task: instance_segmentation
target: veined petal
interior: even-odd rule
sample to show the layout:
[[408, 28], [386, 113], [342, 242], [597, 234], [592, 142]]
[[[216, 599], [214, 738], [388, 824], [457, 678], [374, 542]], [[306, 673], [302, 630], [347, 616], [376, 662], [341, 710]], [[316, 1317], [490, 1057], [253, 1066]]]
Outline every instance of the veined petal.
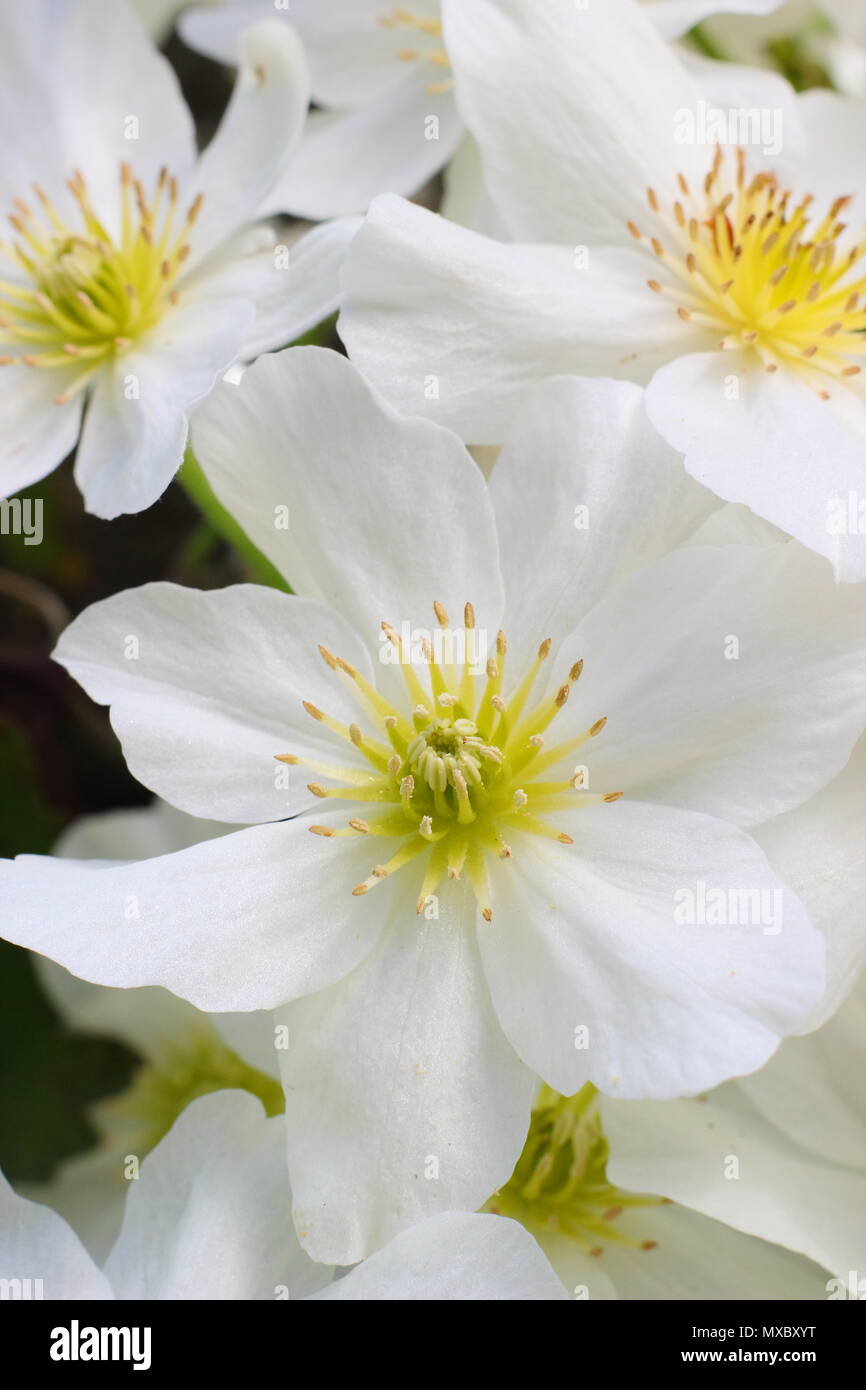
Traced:
[[[304, 699], [346, 723], [356, 717], [358, 707], [330, 676], [316, 645], [333, 646], [367, 675], [371, 669], [356, 635], [333, 609], [256, 585], [238, 585], [225, 590], [202, 592], [167, 583], [154, 583], [114, 596], [88, 608], [64, 631], [54, 655], [97, 701], [112, 706], [112, 718], [133, 776], [191, 814], [240, 823], [280, 820], [310, 805], [309, 776], [300, 766], [278, 768], [274, 757], [283, 753], [334, 760], [335, 740], [303, 706]], [[358, 769], [365, 765], [348, 741], [337, 757]]]
[[[822, 991], [824, 945], [797, 899], [781, 884], [754, 841], [741, 831], [707, 816], [626, 802], [563, 813], [559, 818], [576, 843], [568, 847], [515, 834], [512, 860], [493, 882], [494, 922], [479, 925], [479, 939], [495, 1008], [505, 1031], [523, 1060], [554, 1088], [570, 1095], [589, 1079], [606, 1093], [626, 1097], [660, 1097], [690, 1093], [763, 1064], [785, 1034], [797, 1029]], [[702, 906], [702, 887], [725, 896], [720, 924]], [[742, 912], [739, 893], [748, 896]]]

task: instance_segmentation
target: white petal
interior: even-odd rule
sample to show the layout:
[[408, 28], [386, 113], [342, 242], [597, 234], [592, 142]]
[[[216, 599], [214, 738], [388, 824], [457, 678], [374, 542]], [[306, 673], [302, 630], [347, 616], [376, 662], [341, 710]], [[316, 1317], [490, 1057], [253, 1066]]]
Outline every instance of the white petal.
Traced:
[[[755, 843], [744, 833], [711, 818], [662, 807], [620, 803], [555, 816], [576, 841], [570, 848], [519, 834], [511, 838], [515, 856], [493, 880], [493, 923], [478, 930], [486, 971], [498, 1016], [521, 1058], [555, 1089], [571, 1095], [588, 1079], [608, 1093], [628, 1098], [684, 1095], [762, 1065], [784, 1035], [797, 1029], [821, 993], [824, 947], [795, 897], [781, 886]], [[758, 892], [767, 917], [729, 908], [725, 925], [704, 924], [699, 903], [702, 883], [707, 891]], [[695, 905], [694, 922], [681, 926], [677, 913], [683, 894]]]
[[625, 249], [591, 250], [584, 264], [585, 247], [517, 246], [496, 242], [388, 195], [375, 201], [347, 256], [344, 272], [345, 299], [339, 330], [353, 359], [378, 390], [403, 411], [427, 415], [455, 429], [472, 443], [499, 443], [527, 384], [560, 373], [629, 375], [645, 380], [661, 362], [697, 346], [694, 326], [683, 322], [646, 284], [651, 265], [643, 253]]
[[666, 1103], [631, 1105], [606, 1101], [603, 1106], [605, 1128], [612, 1148], [607, 1174], [616, 1185], [665, 1195], [734, 1228], [796, 1251], [843, 1278], [852, 1270], [864, 1269], [866, 1238], [862, 1223], [851, 1216], [866, 1209], [866, 1178], [805, 1158], [756, 1115], [739, 1114], [714, 1101], [683, 1100]]
[[[831, 399], [825, 402], [800, 378], [784, 369], [770, 375], [739, 353], [715, 353], [686, 356], [659, 370], [647, 391], [647, 410], [655, 426], [673, 447], [685, 454], [685, 465], [691, 475], [728, 501], [742, 502], [832, 562], [841, 581], [866, 579], [866, 519], [852, 527], [848, 519], [848, 498], [866, 496], [866, 401], [838, 379], [824, 380]], [[738, 382], [738, 395], [733, 398], [729, 383]]]
[[327, 1283], [331, 1272], [313, 1264], [301, 1250], [291, 1230], [290, 1195], [284, 1167], [282, 1118], [267, 1119], [256, 1098], [240, 1092], [220, 1092], [195, 1101], [180, 1117], [168, 1135], [145, 1161], [139, 1179], [131, 1183], [122, 1230], [104, 1269], [120, 1299], [273, 1300], [282, 1287], [292, 1299], [303, 1296]]
[[53, 399], [67, 389], [75, 373], [17, 365], [0, 367], [0, 401], [2, 405], [3, 430], [0, 442], [0, 495], [6, 497], [39, 481], [61, 463], [74, 447], [79, 433], [83, 398], [77, 395], [63, 405]]
[[303, 699], [346, 723], [357, 718], [358, 706], [336, 674], [329, 671], [318, 652], [317, 643], [325, 643], [370, 676], [370, 665], [355, 635], [332, 609], [258, 585], [238, 585], [225, 590], [204, 592], [156, 582], [103, 600], [83, 612], [62, 635], [54, 656], [98, 702], [112, 706], [112, 720], [134, 777], [191, 814], [238, 823], [278, 820], [310, 805], [309, 772], [298, 766], [279, 768], [275, 756], [290, 753], [357, 768], [363, 766], [355, 749], [334, 736], [302, 707]]
[[300, 145], [266, 204], [268, 211], [282, 211], [313, 220], [365, 211], [376, 195], [387, 192], [411, 196], [426, 184], [452, 156], [464, 134], [451, 93], [429, 94], [416, 71], [410, 71], [370, 102], [355, 110], [313, 114], [307, 124]]
[[[296, 590], [336, 605], [375, 653], [382, 652], [380, 621], [433, 627], [433, 600], [441, 600], [457, 622], [467, 600], [475, 605], [479, 627], [495, 634], [503, 605], [494, 522], [484, 480], [454, 435], [425, 421], [401, 417], [376, 396], [354, 367], [338, 354], [313, 348], [297, 348], [257, 360], [238, 386], [224, 384], [194, 420], [195, 451], [216, 495]], [[289, 529], [276, 529], [272, 521], [278, 506], [290, 506]]]
[[631, 1209], [617, 1222], [625, 1235], [639, 1243], [655, 1241], [653, 1249], [630, 1248], [609, 1242], [600, 1261], [607, 1275], [614, 1281], [619, 1297], [628, 1300], [812, 1300], [826, 1297], [827, 1270], [779, 1246], [742, 1233], [675, 1203], [666, 1206]]
[[243, 224], [252, 221], [268, 200], [288, 164], [301, 133], [309, 102], [309, 75], [301, 43], [290, 26], [272, 17], [245, 29], [241, 39], [241, 62], [233, 95], [216, 135], [200, 158], [188, 195], [204, 194], [204, 203], [191, 240], [192, 252], [188, 266], [194, 266]]
[[647, 15], [628, 0], [604, 0], [603, 5], [539, 4], [534, 0], [444, 0], [445, 40], [454, 68], [458, 107], [482, 150], [486, 180], [500, 211], [517, 239], [575, 244], [586, 240], [614, 244], [626, 238], [625, 224], [642, 202], [647, 184], [668, 185], [676, 173], [704, 175], [708, 161], [699, 147], [674, 144], [676, 112], [694, 106], [698, 92], [676, 55], [655, 31]]
[[758, 1111], [797, 1144], [833, 1163], [863, 1170], [866, 1151], [866, 1105], [862, 1082], [866, 1060], [866, 977], [862, 977], [840, 1009], [821, 1028], [807, 1036], [787, 1039], [767, 1066], [738, 1083]]
[[684, 473], [681, 459], [661, 439], [647, 420], [641, 389], [629, 383], [561, 377], [535, 387], [513, 423], [492, 475], [490, 489], [496, 514], [506, 592], [506, 628], [512, 669], [520, 672], [532, 648], [550, 636], [556, 646], [615, 583], [684, 540], [716, 504], [712, 494], [694, 484]]
[[99, 376], [89, 403], [75, 463], [75, 476], [89, 511], [106, 519], [147, 508], [162, 495], [182, 461], [187, 437], [189, 412], [211, 389], [219, 376], [236, 358], [254, 313], [251, 305], [241, 299], [233, 302], [199, 300], [180, 305], [144, 340], [118, 357], [112, 369]]
[[[126, 865], [81, 863], [30, 856], [0, 863], [7, 939], [51, 957], [85, 980], [118, 988], [161, 985], [206, 1011], [270, 1009], [296, 996], [334, 984], [363, 959], [374, 943], [387, 908], [389, 884], [371, 898], [353, 898], [350, 888], [369, 872], [369, 849], [361, 836], [336, 843], [310, 832], [308, 819], [242, 830], [167, 856]], [[318, 822], [332, 826], [346, 820], [331, 813]]]
[[392, 917], [376, 951], [336, 989], [289, 1008], [282, 1017], [290, 1028], [289, 1048], [280, 1054], [286, 1092], [289, 1165], [295, 1197], [295, 1224], [303, 1244], [313, 1258], [352, 1264], [408, 1226], [436, 1211], [476, 1208], [509, 1177], [525, 1137], [535, 1080], [514, 1055], [493, 1014], [473, 936], [474, 899], [442, 899], [438, 921], [415, 915], [416, 882], [397, 896]]
[[256, 318], [244, 342], [243, 356], [252, 359], [262, 352], [286, 346], [339, 308], [342, 298], [340, 275], [347, 250], [360, 225], [360, 219], [346, 217], [314, 228], [286, 247], [279, 246], [276, 260], [273, 246], [254, 255], [253, 273], [243, 288], [255, 307]]
[[750, 826], [798, 805], [821, 788], [845, 765], [866, 718], [866, 590], [834, 586], [829, 568], [803, 548], [789, 545], [686, 547], [633, 575], [599, 603], [559, 653], [553, 678], [582, 657], [587, 665], [563, 716], [563, 734], [587, 728], [602, 715], [610, 719], [602, 735], [585, 750], [594, 790], [622, 790], [645, 801], [674, 803]]
[[[866, 964], [866, 924], [862, 908], [866, 897], [866, 799], [862, 793], [866, 780], [866, 738], [861, 738], [844, 770], [823, 789], [799, 807], [756, 828], [754, 834], [775, 869], [805, 903], [814, 924], [824, 933], [828, 948], [828, 975], [826, 991], [816, 1012], [810, 1018], [809, 1027], [816, 1027], [835, 1012]], [[851, 1069], [850, 1074], [859, 1078], [859, 1069]]]
[[[164, 163], [181, 182], [187, 178], [195, 158], [194, 128], [173, 69], [146, 37], [137, 16], [123, 0], [84, 0], [73, 5], [59, 5], [49, 0], [34, 0], [14, 16], [4, 16], [2, 41], [9, 105], [0, 99], [0, 130], [11, 160], [3, 159], [6, 169], [17, 174], [13, 195], [29, 199], [31, 180], [38, 178], [51, 198], [64, 195], [63, 181], [77, 167], [84, 173], [96, 211], [113, 230], [120, 220], [119, 167], [121, 160], [131, 162], [136, 177], [150, 187]], [[46, 100], [28, 128], [28, 104], [44, 83]]]
[[19, 1197], [0, 1173], [0, 1279], [30, 1281], [31, 1289], [39, 1288], [32, 1281], [41, 1281], [42, 1293], [31, 1292], [30, 1297], [54, 1300], [107, 1300], [113, 1297], [109, 1284], [88, 1255], [78, 1238], [62, 1218], [49, 1208]]
[[396, 1236], [388, 1245], [316, 1295], [314, 1299], [369, 1301], [516, 1301], [563, 1300], [568, 1295], [530, 1234], [516, 1222], [498, 1216], [450, 1212], [431, 1217]]

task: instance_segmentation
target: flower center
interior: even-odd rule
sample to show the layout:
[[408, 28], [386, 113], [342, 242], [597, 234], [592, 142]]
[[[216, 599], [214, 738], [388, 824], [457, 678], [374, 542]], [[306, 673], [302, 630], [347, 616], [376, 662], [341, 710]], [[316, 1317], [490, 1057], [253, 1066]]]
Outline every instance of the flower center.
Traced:
[[[489, 861], [511, 859], [508, 831], [517, 830], [571, 844], [573, 838], [548, 822], [548, 814], [618, 799], [623, 793], [589, 793], [585, 767], [544, 781], [543, 773], [562, 764], [604, 729], [604, 717], [576, 736], [547, 746], [546, 735], [582, 673], [583, 661], [574, 664], [554, 694], [532, 701], [533, 686], [552, 649], [550, 640], [542, 642], [528, 670], [503, 698], [507, 643], [503, 632], [497, 635], [495, 653], [476, 671], [471, 656], [477, 649], [474, 610], [465, 605], [463, 642], [448, 644], [451, 661], [440, 661], [427, 637], [421, 643], [425, 681], [412, 661], [405, 640], [387, 623], [381, 624], [402, 670], [411, 711], [397, 709], [351, 665], [319, 646], [324, 662], [349, 685], [375, 726], [372, 735], [356, 724], [344, 725], [306, 701], [305, 710], [337, 737], [351, 743], [365, 759], [369, 769], [347, 767], [287, 754], [276, 755], [279, 762], [302, 764], [342, 785], [308, 784], [317, 797], [370, 803], [377, 808], [376, 816], [350, 818], [345, 829], [314, 825], [310, 831], [328, 838], [364, 834], [396, 842], [394, 852], [352, 891], [361, 896], [416, 858], [424, 870], [416, 909], [420, 913], [444, 878], [460, 879], [465, 870], [486, 921], [492, 920], [487, 869]], [[438, 602], [433, 606], [441, 629], [451, 635], [447, 611]]]
[[811, 210], [815, 199], [809, 194], [794, 205], [792, 192], [782, 188], [774, 174], [765, 172], [748, 177], [744, 152], [737, 149], [733, 168], [719, 148], [700, 191], [691, 190], [683, 174], [678, 175], [678, 195], [667, 210], [652, 187], [646, 192], [658, 233], [647, 237], [632, 221], [628, 225], [632, 237], [650, 247], [665, 272], [647, 282], [651, 291], [670, 297], [680, 318], [722, 332], [722, 349], [753, 349], [768, 372], [794, 367], [804, 375], [822, 399], [830, 399], [830, 378], [859, 376], [866, 349], [866, 316], [865, 239], [854, 243], [844, 237], [847, 225], [839, 219], [852, 199], [839, 196], [824, 212]]
[[609, 1183], [606, 1173], [609, 1150], [598, 1110], [596, 1088], [588, 1082], [576, 1095], [566, 1098], [544, 1085], [534, 1108], [525, 1147], [507, 1184], [486, 1203], [485, 1210], [514, 1218], [538, 1234], [561, 1234], [569, 1236], [595, 1256], [601, 1256], [606, 1242], [647, 1250], [655, 1249], [656, 1241], [635, 1239], [619, 1226], [618, 1219], [630, 1208], [669, 1204], [669, 1199], [626, 1192]]
[[99, 1103], [94, 1110], [102, 1136], [102, 1147], [121, 1146], [124, 1153], [132, 1152], [142, 1157], [157, 1145], [187, 1106], [200, 1097], [224, 1089], [239, 1089], [248, 1091], [260, 1100], [269, 1116], [281, 1113], [284, 1107], [284, 1095], [278, 1081], [246, 1063], [214, 1032], [209, 1030], [191, 1034], [165, 1048], [158, 1059], [146, 1061], [137, 1071], [129, 1087], [119, 1095]]
[[153, 328], [177, 299], [176, 281], [190, 250], [188, 236], [201, 208], [202, 195], [195, 198], [182, 221], [177, 217], [178, 183], [162, 168], [150, 199], [126, 162], [119, 170], [120, 232], [114, 240], [94, 211], [84, 176], [77, 170], [66, 184], [76, 207], [72, 225], [68, 224], [39, 185], [33, 184], [38, 210], [18, 198], [9, 220], [17, 239], [0, 243], [0, 252], [16, 269], [18, 279], [0, 279], [0, 334], [6, 341], [23, 346], [21, 355], [0, 358], [0, 365], [20, 361], [29, 366], [57, 368], [80, 364], [80, 373], [56, 400], [61, 403], [86, 384], [107, 361]]
[[[419, 16], [408, 9], [400, 7], [380, 16], [379, 23], [383, 28], [405, 33], [407, 37], [416, 37], [414, 46], [397, 49], [395, 55], [401, 62], [428, 64], [436, 68], [450, 70], [450, 63], [447, 53], [441, 43], [442, 29], [441, 19]], [[425, 91], [433, 96], [452, 90], [454, 81], [450, 78], [425, 84]]]

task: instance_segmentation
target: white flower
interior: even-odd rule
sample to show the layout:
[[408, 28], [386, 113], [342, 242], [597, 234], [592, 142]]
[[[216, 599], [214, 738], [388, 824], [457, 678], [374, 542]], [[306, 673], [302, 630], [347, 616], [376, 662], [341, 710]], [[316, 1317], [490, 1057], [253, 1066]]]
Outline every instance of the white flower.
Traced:
[[[611, 1173], [630, 1172], [628, 1162], [637, 1147], [629, 1136], [623, 1145], [626, 1165], [618, 1164], [618, 1149], [609, 1145], [599, 1102], [590, 1086], [568, 1099], [543, 1088], [537, 1099], [525, 1148], [507, 1185], [486, 1204], [486, 1209], [517, 1219], [534, 1235], [572, 1296], [583, 1299], [813, 1299], [825, 1296], [828, 1270], [780, 1245], [752, 1236], [665, 1197], [612, 1182]], [[621, 1103], [604, 1104], [617, 1114], [617, 1138], [636, 1111], [641, 1134], [645, 1126], [643, 1112], [653, 1113], [654, 1104]]]
[[[563, 0], [540, 7], [525, 0], [480, 0], [451, 11], [446, 29], [461, 108], [482, 152], [484, 184], [515, 245], [494, 242], [390, 197], [375, 202], [344, 269], [349, 302], [340, 327], [354, 359], [391, 401], [455, 427], [473, 443], [495, 442], [525, 382], [560, 371], [634, 376], [648, 381], [647, 410], [662, 435], [684, 455], [689, 472], [726, 500], [739, 501], [832, 561], [841, 580], [866, 579], [866, 378], [863, 374], [866, 246], [859, 240], [866, 204], [866, 182], [859, 154], [866, 128], [863, 105], [820, 91], [795, 99], [781, 78], [718, 64], [685, 65], [629, 0], [577, 9]], [[721, 146], [744, 138], [738, 112], [755, 110], [748, 151]], [[431, 371], [438, 374], [438, 395], [424, 388]]]
[[0, 396], [4, 425], [0, 451], [0, 494], [8, 495], [46, 476], [78, 443], [75, 474], [89, 510], [105, 518], [143, 509], [162, 493], [183, 458], [189, 412], [236, 358], [284, 344], [337, 305], [336, 268], [354, 223], [318, 229], [290, 251], [285, 269], [270, 228], [251, 226], [285, 165], [306, 117], [308, 82], [302, 50], [289, 28], [272, 20], [247, 32], [236, 89], [218, 132], [206, 151], [197, 158], [192, 124], [173, 72], [142, 33], [138, 19], [122, 0], [85, 0], [62, 7], [34, 0], [26, 5], [3, 5], [0, 21], [4, 99], [0, 112], [4, 162], [0, 193], [10, 224], [0, 287]]
[[828, 568], [799, 546], [758, 541], [737, 515], [712, 517], [692, 544], [665, 553], [691, 534], [714, 500], [690, 480], [644, 418], [641, 391], [627, 383], [551, 380], [525, 404], [488, 487], [456, 436], [428, 422], [396, 416], [337, 354], [301, 348], [260, 359], [237, 386], [222, 385], [196, 424], [195, 447], [216, 494], [303, 597], [245, 585], [210, 594], [158, 583], [95, 604], [64, 633], [57, 656], [111, 713], [133, 774], [185, 811], [254, 827], [142, 863], [118, 866], [26, 858], [1, 867], [8, 935], [88, 979], [119, 987], [161, 984], [208, 1011], [289, 1007], [290, 1048], [280, 1055], [289, 1102], [290, 1172], [309, 1249], [323, 1258], [352, 1261], [431, 1207], [476, 1207], [508, 1177], [525, 1132], [535, 1072], [564, 1094], [590, 1080], [625, 1097], [682, 1095], [759, 1066], [820, 998], [823, 949], [805, 914], [745, 829], [804, 802], [843, 766], [866, 718], [864, 593], [834, 587]]
[[[311, 65], [313, 98], [322, 111], [312, 116], [297, 154], [269, 204], [274, 209], [317, 220], [365, 210], [374, 196], [386, 191], [412, 195], [449, 162], [459, 148], [465, 133], [456, 102], [449, 53], [442, 32], [450, 7], [439, 0], [414, 0], [404, 7], [387, 0], [292, 0], [292, 4], [279, 6], [303, 39]], [[180, 19], [180, 32], [188, 44], [220, 62], [237, 62], [238, 36], [252, 20], [275, 14], [273, 0], [220, 0], [189, 8]], [[779, 0], [644, 0], [665, 35], [676, 37], [712, 12], [764, 13]]]
[[827, 1268], [835, 1277], [825, 1285], [825, 1296], [863, 1298], [866, 1293], [866, 1117], [862, 1080], [866, 1053], [866, 981], [864, 977], [838, 1012], [816, 1033], [787, 1040], [762, 1071], [700, 1099], [651, 1104], [603, 1103], [604, 1119], [612, 1150], [611, 1179], [628, 1186], [646, 1186], [742, 1232], [786, 1246]]
[[119, 1238], [100, 1269], [57, 1213], [16, 1195], [0, 1174], [0, 1278], [41, 1281], [41, 1296], [50, 1300], [278, 1300], [312, 1298], [347, 1300], [564, 1300], [565, 1292], [532, 1238], [517, 1223], [489, 1215], [447, 1213], [432, 1218], [400, 1236], [357, 1269], [332, 1284], [333, 1270], [306, 1257], [292, 1229], [289, 1190], [285, 1179], [283, 1118], [267, 1119], [254, 1097], [227, 1091], [193, 1102], [130, 1183]]

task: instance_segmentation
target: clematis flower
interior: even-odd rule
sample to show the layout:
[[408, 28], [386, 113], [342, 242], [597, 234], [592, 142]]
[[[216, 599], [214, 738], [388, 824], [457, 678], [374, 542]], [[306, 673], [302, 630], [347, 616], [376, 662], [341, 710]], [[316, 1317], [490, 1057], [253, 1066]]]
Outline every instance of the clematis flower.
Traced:
[[137, 1181], [130, 1182], [119, 1238], [100, 1269], [58, 1214], [15, 1194], [0, 1174], [0, 1278], [42, 1281], [42, 1297], [54, 1300], [254, 1300], [314, 1298], [332, 1300], [564, 1300], [565, 1291], [530, 1235], [516, 1223], [488, 1215], [443, 1213], [403, 1234], [361, 1266], [333, 1284], [333, 1270], [307, 1258], [291, 1229], [290, 1196], [284, 1177], [282, 1118], [267, 1119], [253, 1096], [224, 1091], [195, 1101], [142, 1166]]
[[653, 1190], [741, 1232], [782, 1244], [825, 1267], [831, 1274], [824, 1285], [823, 1297], [862, 1299], [866, 1294], [863, 1271], [866, 1266], [866, 1113], [860, 1081], [866, 1056], [866, 989], [863, 976], [844, 1004], [816, 1033], [787, 1040], [767, 1066], [755, 1075], [724, 1086], [707, 1097], [656, 1104], [603, 1103], [605, 1127], [611, 1142], [613, 1180], [628, 1185], [649, 1183]]
[[[616, 1144], [612, 1149], [604, 1126], [609, 1107], [615, 1111], [618, 1140], [632, 1111], [666, 1110], [667, 1105], [601, 1102], [592, 1086], [587, 1086], [569, 1099], [543, 1087], [538, 1095], [523, 1152], [508, 1183], [484, 1208], [517, 1219], [534, 1235], [572, 1296], [581, 1299], [806, 1299], [825, 1298], [829, 1270], [797, 1253], [793, 1229], [787, 1243], [779, 1244], [779, 1224], [763, 1240], [668, 1198], [614, 1183], [610, 1173], [622, 1170], [630, 1179], [630, 1161], [640, 1145], [630, 1135], [623, 1144], [625, 1162], [620, 1166]], [[639, 1136], [646, 1122], [638, 1121]]]
[[[223, 384], [195, 424], [195, 449], [217, 495], [301, 596], [245, 585], [210, 594], [158, 583], [95, 604], [64, 633], [56, 656], [111, 713], [133, 774], [186, 813], [252, 826], [173, 854], [121, 866], [24, 857], [1, 868], [6, 934], [89, 980], [121, 988], [159, 983], [206, 1011], [287, 1008], [290, 1047], [280, 1056], [288, 1102], [289, 1163], [302, 1239], [316, 1257], [351, 1263], [429, 1210], [476, 1208], [508, 1178], [526, 1131], [536, 1074], [564, 1095], [588, 1081], [627, 1098], [684, 1095], [759, 1066], [820, 998], [824, 947], [798, 899], [782, 883], [747, 829], [802, 804], [841, 770], [866, 719], [864, 592], [837, 590], [826, 567], [806, 551], [721, 516], [649, 425], [633, 384], [559, 379], [541, 386], [519, 415], [488, 486], [456, 436], [426, 421], [395, 415], [340, 355], [300, 348], [258, 360], [238, 386]], [[705, 912], [708, 886], [725, 910]], [[730, 902], [744, 890], [754, 915]]]
[[[303, 40], [311, 64], [313, 98], [321, 111], [313, 114], [298, 151], [270, 203], [270, 208], [317, 220], [365, 210], [374, 196], [385, 191], [413, 195], [454, 157], [464, 139], [465, 128], [456, 103], [449, 51], [442, 30], [452, 8], [465, 7], [465, 1], [413, 0], [407, 7], [379, 0], [295, 0], [281, 7]], [[274, 14], [273, 0], [219, 0], [189, 8], [180, 18], [179, 29], [188, 45], [223, 63], [237, 62], [239, 36], [252, 21]], [[764, 13], [779, 0], [644, 0], [648, 12], [668, 38], [679, 35], [712, 12]]]
[[303, 54], [292, 32], [274, 19], [244, 36], [239, 80], [221, 126], [207, 150], [197, 158], [191, 120], [172, 70], [147, 40], [126, 0], [86, 0], [64, 7], [36, 0], [32, 4], [3, 6], [0, 27], [5, 73], [0, 128], [5, 155], [0, 190], [9, 225], [0, 280], [0, 402], [5, 426], [0, 451], [0, 494], [8, 495], [41, 479], [78, 444], [75, 472], [88, 509], [103, 518], [140, 510], [160, 496], [183, 459], [189, 412], [236, 359], [288, 342], [337, 305], [336, 268], [354, 224], [317, 229], [286, 254], [276, 252], [273, 230], [252, 225], [281, 173], [305, 119], [309, 88]]
[[[866, 389], [863, 385], [866, 185], [859, 154], [865, 117], [862, 105], [822, 91], [797, 98], [778, 77], [715, 64], [689, 65], [657, 35], [633, 0], [577, 8], [563, 0], [539, 7], [528, 0], [481, 0], [447, 11], [446, 37], [462, 112], [480, 149], [485, 187], [514, 245], [493, 241], [389, 196], [376, 201], [344, 269], [349, 301], [340, 327], [353, 359], [393, 403], [455, 427], [472, 443], [494, 443], [527, 382], [557, 372], [624, 375], [648, 382], [647, 413], [693, 476], [726, 500], [740, 502], [833, 562], [840, 580], [866, 579]], [[753, 109], [758, 122], [746, 131], [726, 116]], [[711, 129], [706, 122], [710, 107], [724, 118]]]

